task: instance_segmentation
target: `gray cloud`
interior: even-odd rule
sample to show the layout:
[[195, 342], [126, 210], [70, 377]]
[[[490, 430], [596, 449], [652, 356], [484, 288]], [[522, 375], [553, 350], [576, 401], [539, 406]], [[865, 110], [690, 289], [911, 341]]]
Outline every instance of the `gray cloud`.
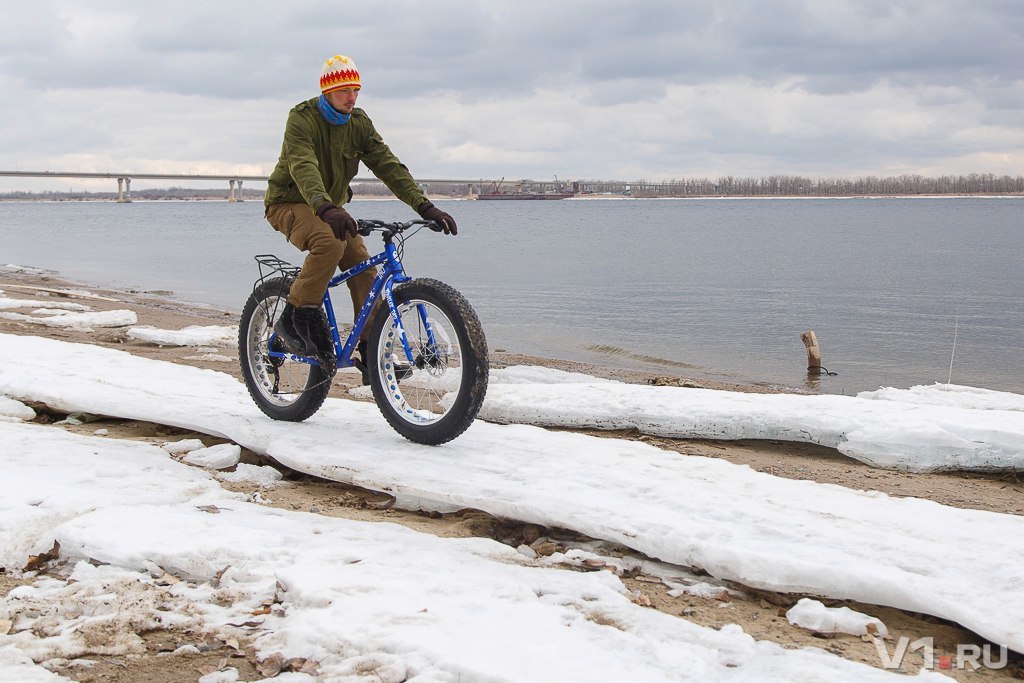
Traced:
[[398, 2], [348, 5], [341, 11], [334, 2], [276, 3], [216, 3], [181, 0], [173, 8], [94, 2], [42, 4], [5, 29], [5, 67], [26, 79], [61, 86], [99, 87], [119, 78], [121, 85], [186, 94], [233, 96], [255, 88], [286, 89], [315, 73], [326, 52], [346, 50], [378, 75], [382, 93], [397, 95], [417, 83], [435, 88], [496, 94], [532, 89], [538, 85], [638, 81], [693, 84], [740, 76], [768, 82], [795, 75], [806, 77], [812, 91], [862, 90], [883, 77], [899, 82], [946, 84], [979, 77], [1016, 80], [1024, 74], [1021, 46], [1024, 35], [1024, 6], [1018, 3], [890, 2], [753, 2], [723, 3], [650, 1], [641, 6], [615, 2], [521, 2], [465, 3], [452, 0], [432, 3]]
[[[355, 56], [365, 80], [361, 99], [396, 150], [416, 170], [453, 175], [495, 174], [546, 177], [553, 173], [611, 177], [628, 170], [656, 178], [711, 173], [879, 173], [901, 168], [1020, 173], [1024, 155], [1024, 4], [1012, 0], [965, 3], [948, 0], [737, 0], [729, 3], [653, 0], [643, 3], [519, 0], [347, 3], [324, 0], [290, 3], [180, 0], [172, 6], [92, 0], [52, 0], [18, 8], [0, 28], [0, 116], [0, 166], [75, 158], [81, 163], [148, 164], [197, 161], [271, 166], [277, 151], [284, 114], [294, 102], [315, 95], [321, 60], [337, 51]], [[978, 159], [996, 166], [976, 169]]]

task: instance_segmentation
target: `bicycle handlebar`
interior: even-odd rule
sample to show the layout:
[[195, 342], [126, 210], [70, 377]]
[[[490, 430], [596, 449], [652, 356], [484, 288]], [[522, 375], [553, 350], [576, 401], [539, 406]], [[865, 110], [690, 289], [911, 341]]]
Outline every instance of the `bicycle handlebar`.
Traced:
[[380, 231], [394, 235], [399, 234], [415, 226], [426, 226], [433, 231], [440, 232], [444, 229], [434, 221], [419, 219], [403, 222], [389, 222], [373, 219], [357, 219], [359, 235], [368, 236], [375, 231]]

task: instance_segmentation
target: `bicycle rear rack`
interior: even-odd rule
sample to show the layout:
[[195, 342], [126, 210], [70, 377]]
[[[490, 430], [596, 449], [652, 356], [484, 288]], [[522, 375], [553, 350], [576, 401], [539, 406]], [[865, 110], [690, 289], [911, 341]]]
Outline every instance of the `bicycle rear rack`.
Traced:
[[259, 265], [259, 277], [254, 285], [254, 289], [258, 287], [271, 278], [278, 274], [282, 275], [291, 280], [294, 280], [300, 272], [301, 268], [270, 254], [264, 254], [253, 257]]

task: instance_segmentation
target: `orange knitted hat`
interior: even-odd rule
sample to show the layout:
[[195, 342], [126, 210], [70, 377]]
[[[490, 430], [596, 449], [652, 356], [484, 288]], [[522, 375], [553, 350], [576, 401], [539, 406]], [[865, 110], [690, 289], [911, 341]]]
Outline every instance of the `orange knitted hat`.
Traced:
[[360, 77], [357, 66], [351, 58], [341, 55], [335, 55], [325, 61], [320, 78], [320, 91], [325, 94], [344, 87], [351, 87], [360, 88]]

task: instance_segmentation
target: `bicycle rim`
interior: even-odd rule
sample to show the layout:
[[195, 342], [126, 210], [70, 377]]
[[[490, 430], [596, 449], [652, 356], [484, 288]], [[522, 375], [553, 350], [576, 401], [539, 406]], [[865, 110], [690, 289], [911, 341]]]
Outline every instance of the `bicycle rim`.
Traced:
[[[271, 405], [284, 408], [290, 406], [301, 397], [313, 378], [314, 366], [285, 358], [270, 356], [270, 345], [274, 325], [282, 313], [286, 302], [286, 296], [269, 295], [260, 302], [251, 318], [247, 333], [247, 356], [255, 384], [256, 391]], [[274, 338], [275, 351], [283, 351], [283, 345], [279, 339]]]
[[[415, 299], [398, 305], [401, 326], [390, 316], [379, 339], [374, 360], [381, 379], [384, 397], [396, 416], [411, 425], [428, 426], [441, 420], [453, 406], [463, 388], [463, 355], [455, 325], [443, 310], [431, 302]], [[412, 358], [410, 362], [401, 339], [400, 329], [404, 329]]]

